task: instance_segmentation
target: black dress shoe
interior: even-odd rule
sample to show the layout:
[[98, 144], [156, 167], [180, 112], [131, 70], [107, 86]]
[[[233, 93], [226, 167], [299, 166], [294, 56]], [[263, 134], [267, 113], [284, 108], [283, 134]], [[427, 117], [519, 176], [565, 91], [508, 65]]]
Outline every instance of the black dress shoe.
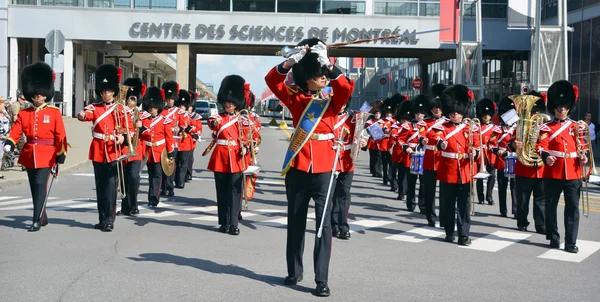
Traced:
[[351, 238], [351, 234], [348, 230], [347, 232], [341, 232], [339, 235], [339, 239], [347, 240]]
[[174, 196], [174, 190], [171, 190], [170, 192], [169, 190], [167, 196], [171, 196], [170, 197]]
[[518, 230], [520, 231], [527, 232], [527, 227], [525, 226], [518, 226]]
[[332, 236], [337, 238], [338, 237], [340, 236], [340, 231], [336, 229], [332, 230]]
[[490, 205], [490, 206], [495, 204], [494, 200], [488, 200], [487, 203], [488, 201], [488, 205]]
[[40, 230], [41, 228], [41, 224], [38, 222], [34, 222], [30, 227], [28, 230], [28, 232], [35, 232]]
[[503, 217], [507, 217], [507, 213], [501, 213], [500, 216]]
[[460, 237], [458, 240], [458, 244], [460, 245], [467, 246], [471, 245], [471, 240], [467, 237]]
[[574, 245], [570, 245], [572, 246], [565, 246], [565, 251], [571, 253], [578, 253], [579, 251], [578, 247]]
[[454, 242], [454, 236], [445, 236], [445, 237], [444, 241], [447, 242], [451, 243]]
[[394, 192], [398, 190], [397, 189], [396, 187], [392, 187], [391, 186], [390, 191]]
[[325, 283], [318, 283], [316, 289], [316, 295], [320, 297], [326, 297], [330, 296], [330, 290], [327, 284]]
[[48, 225], [48, 219], [44, 220], [43, 220], [41, 224], [42, 227]]
[[106, 223], [102, 229], [101, 231], [104, 232], [111, 232], [114, 228], [113, 224], [111, 223]]
[[484, 204], [484, 201], [479, 201], [478, 203], [482, 205]]
[[100, 230], [104, 228], [104, 223], [99, 223], [94, 225], [94, 229], [98, 229]]
[[177, 184], [176, 183], [175, 188], [181, 189], [184, 189], [184, 185], [182, 184]]
[[284, 282], [285, 285], [295, 285], [303, 280], [303, 275], [299, 275], [294, 277], [290, 276], [285, 277]]
[[429, 227], [435, 227], [435, 222], [433, 221], [429, 221], [428, 224]]
[[229, 230], [229, 226], [227, 225], [221, 225], [219, 228], [219, 232], [223, 233], [227, 233]]
[[239, 228], [235, 226], [231, 226], [229, 229], [229, 234], [232, 235], [238, 235], [240, 234], [240, 230]]
[[545, 235], [546, 234], [546, 230], [545, 227], [536, 227], [536, 233]]
[[132, 216], [133, 215], [136, 215], [140, 213], [139, 210], [140, 209], [135, 209], [131, 211]]
[[402, 195], [398, 195], [396, 199], [399, 200], [404, 200], [404, 196]]
[[560, 247], [560, 243], [558, 241], [552, 240], [551, 239], [550, 246], [552, 248], [558, 248]]

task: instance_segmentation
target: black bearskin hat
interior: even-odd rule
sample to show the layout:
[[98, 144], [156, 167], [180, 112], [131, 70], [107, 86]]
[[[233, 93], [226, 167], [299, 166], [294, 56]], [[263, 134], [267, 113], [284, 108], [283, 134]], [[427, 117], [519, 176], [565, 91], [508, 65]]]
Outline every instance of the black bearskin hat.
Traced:
[[447, 115], [451, 113], [456, 112], [461, 113], [465, 117], [467, 116], [469, 108], [471, 104], [471, 98], [469, 93], [469, 89], [465, 86], [461, 85], [454, 85], [444, 90], [441, 97], [443, 108], [443, 112]]
[[100, 97], [103, 90], [110, 90], [114, 91], [114, 95], [115, 97], [119, 95], [119, 85], [121, 81], [122, 70], [111, 64], [104, 64], [97, 67], [95, 75], [96, 82], [95, 89], [96, 95], [97, 93]]
[[178, 95], [180, 91], [178, 82], [173, 81], [168, 81], [164, 83], [163, 83], [161, 88], [164, 90], [165, 96], [165, 100], [170, 99], [174, 99], [176, 102], [179, 98]]
[[531, 91], [525, 94], [526, 95], [531, 95], [535, 96], [540, 97], [540, 101], [539, 99], [532, 108], [531, 111], [533, 113], [545, 113], [546, 111], [547, 98], [547, 94], [543, 93], [539, 93], [538, 91], [532, 90]]
[[46, 102], [51, 101], [54, 95], [54, 85], [55, 75], [51, 67], [47, 64], [43, 62], [37, 62], [37, 63], [24, 67], [21, 74], [21, 90], [26, 100], [33, 102], [33, 97], [36, 95], [41, 95], [46, 96]]
[[487, 98], [484, 98], [479, 101], [476, 106], [476, 113], [478, 117], [482, 117], [484, 115], [489, 115], [490, 117], [494, 117], [496, 111], [496, 107], [495, 103], [491, 100]]
[[[446, 87], [444, 84], [434, 84], [431, 89], [432, 93], [431, 97], [428, 103], [427, 104], [427, 114], [431, 114], [431, 110], [436, 107], [443, 108], [442, 95]], [[446, 114], [446, 112], [443, 113]]]
[[421, 113], [426, 115], [430, 112], [427, 112], [427, 105], [429, 101], [427, 96], [426, 95], [420, 94], [413, 98], [412, 102], [411, 100], [412, 105], [412, 109], [413, 113]]
[[409, 120], [413, 119], [412, 103], [409, 101], [403, 101], [399, 106], [396, 116], [396, 120], [399, 121], [402, 119]]
[[237, 110], [244, 109], [246, 105], [244, 85], [245, 79], [238, 75], [228, 75], [222, 80], [217, 96], [217, 101], [221, 104], [228, 102], [235, 104]]
[[125, 86], [129, 86], [132, 88], [129, 88], [127, 92], [126, 99], [128, 100], [130, 96], [133, 96], [137, 98], [137, 106], [141, 105], [143, 95], [144, 95], [146, 89], [145, 84], [143, 84], [141, 79], [139, 78], [129, 78], [124, 81], [123, 85]]
[[[304, 91], [307, 91], [308, 89], [306, 85], [307, 80], [329, 74], [329, 70], [321, 65], [318, 61], [318, 55], [313, 53], [309, 50], [303, 58], [297, 63], [293, 65], [292, 70], [292, 74], [295, 85]], [[326, 43], [316, 38], [311, 38], [300, 41], [296, 46], [302, 46], [307, 45], [311, 47], [318, 44], [318, 42]]]
[[184, 106], [186, 109], [190, 106], [191, 102], [191, 97], [190, 93], [186, 90], [180, 90], [179, 92], [178, 99], [175, 103], [175, 106], [177, 107]]
[[573, 112], [575, 103], [576, 103], [578, 96], [578, 88], [574, 86], [569, 82], [565, 80], [561, 80], [554, 83], [549, 87], [547, 95], [547, 108], [550, 113], [554, 114], [555, 108], [562, 105], [569, 109], [569, 113]]
[[[515, 107], [514, 101], [507, 96], [505, 96], [499, 101], [498, 106], [498, 114], [500, 117], [504, 114], [512, 109], [516, 110], [516, 105]], [[505, 125], [504, 119], [500, 118], [501, 123]]]
[[158, 112], [159, 114], [162, 110], [164, 106], [163, 104], [164, 100], [164, 92], [156, 86], [152, 86], [147, 89], [146, 93], [143, 98], [143, 102], [142, 109], [149, 112], [151, 108], [158, 108]]

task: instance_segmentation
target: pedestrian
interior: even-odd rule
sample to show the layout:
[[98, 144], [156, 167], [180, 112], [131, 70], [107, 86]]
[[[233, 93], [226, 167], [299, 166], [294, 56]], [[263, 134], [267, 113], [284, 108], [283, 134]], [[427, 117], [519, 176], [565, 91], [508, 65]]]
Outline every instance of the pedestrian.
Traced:
[[588, 124], [590, 137], [592, 144], [596, 144], [596, 141], [597, 133], [600, 129], [595, 121], [592, 121], [592, 116], [591, 112], [587, 112], [584, 117], [584, 121]]

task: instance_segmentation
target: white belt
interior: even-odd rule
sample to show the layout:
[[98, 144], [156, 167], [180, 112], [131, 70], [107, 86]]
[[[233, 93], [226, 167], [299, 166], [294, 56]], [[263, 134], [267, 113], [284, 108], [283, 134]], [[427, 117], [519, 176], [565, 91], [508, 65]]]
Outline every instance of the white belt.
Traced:
[[173, 138], [177, 139], [181, 138], [181, 136], [173, 136]]
[[458, 153], [446, 152], [442, 151], [441, 153], [442, 157], [455, 159], [459, 159], [468, 158], [468, 153]]
[[330, 140], [335, 138], [335, 136], [333, 133], [330, 133], [326, 134], [312, 134], [309, 139], [321, 141]]
[[427, 150], [431, 150], [436, 151], [436, 146], [434, 145], [426, 145], [425, 148]]
[[165, 143], [166, 142], [165, 139], [163, 139], [155, 142], [151, 142], [145, 141], [146, 146], [155, 147], [155, 146], [159, 146]]
[[577, 152], [566, 152], [568, 153], [551, 150], [546, 151], [552, 156], [563, 158], [574, 158], [578, 156]]
[[418, 144], [414, 143], [408, 143], [408, 146], [411, 148], [416, 148]]
[[93, 132], [93, 137], [97, 139], [106, 140], [104, 141], [113, 140], [115, 137], [112, 135], [105, 134], [94, 132]]
[[220, 145], [229, 146], [235, 146], [238, 144], [234, 141], [220, 139], [216, 141], [216, 144]]
[[353, 149], [352, 148], [352, 144], [346, 144], [348, 145], [344, 145], [344, 149], [345, 151]]

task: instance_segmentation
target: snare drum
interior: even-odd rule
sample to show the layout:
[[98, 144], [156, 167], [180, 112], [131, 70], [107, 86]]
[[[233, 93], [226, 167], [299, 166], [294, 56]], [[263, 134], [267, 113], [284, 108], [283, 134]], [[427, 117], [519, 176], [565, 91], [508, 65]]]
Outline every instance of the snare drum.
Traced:
[[516, 154], [514, 153], [509, 153], [509, 155], [504, 159], [505, 163], [504, 173], [506, 178], [514, 178], [515, 176], [515, 169], [517, 158]]
[[423, 173], [423, 164], [424, 156], [423, 152], [415, 152], [410, 155], [411, 163], [410, 168], [410, 172], [411, 174], [422, 175]]

